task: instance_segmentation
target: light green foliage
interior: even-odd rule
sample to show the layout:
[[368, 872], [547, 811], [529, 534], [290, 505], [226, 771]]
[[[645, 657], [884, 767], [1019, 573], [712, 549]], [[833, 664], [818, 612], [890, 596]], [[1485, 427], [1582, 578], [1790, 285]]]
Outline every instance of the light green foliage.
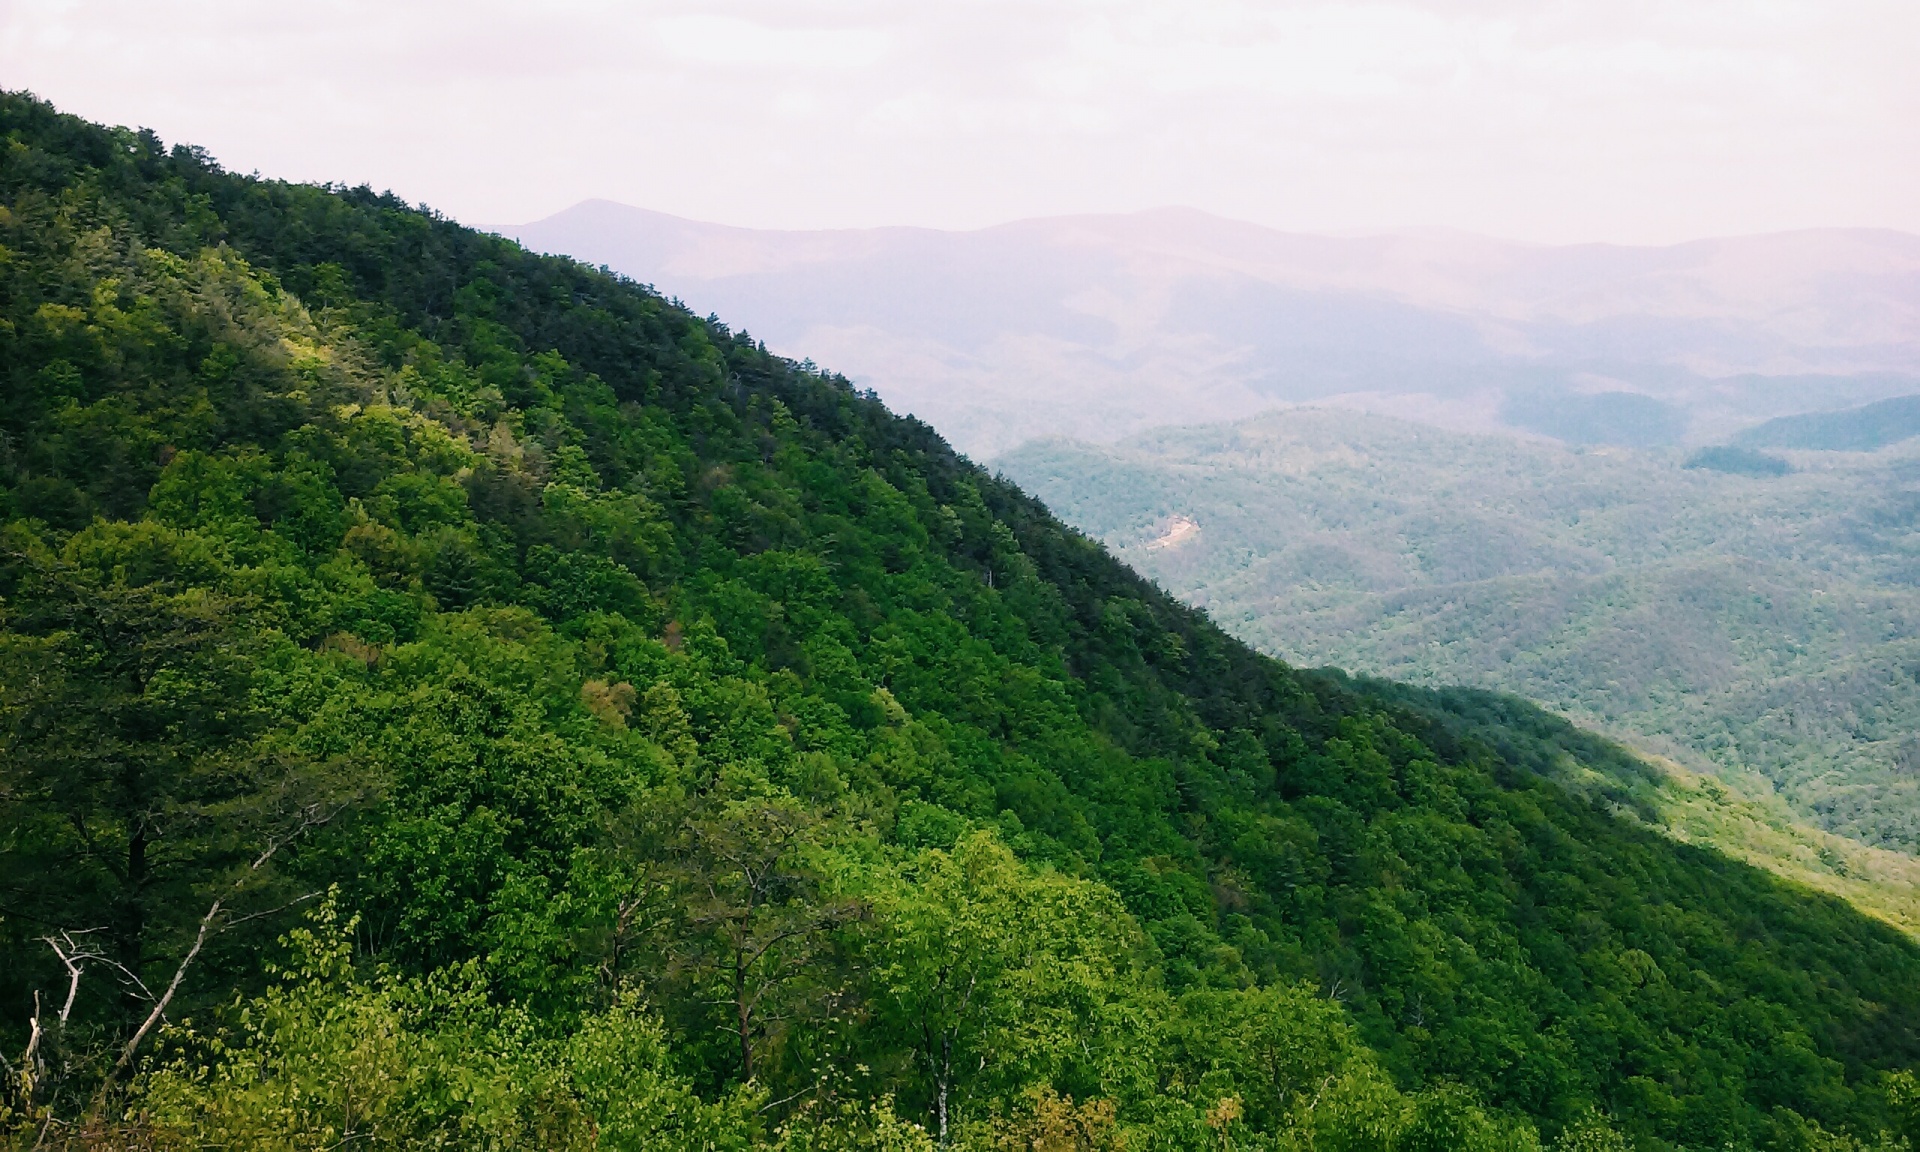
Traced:
[[846, 1100], [803, 1107], [780, 1131], [773, 1147], [782, 1152], [931, 1152], [937, 1145], [924, 1128], [898, 1116], [890, 1099], [883, 1098], [876, 1102], [865, 1104]]
[[472, 966], [413, 980], [385, 972], [369, 979], [355, 972], [349, 939], [355, 925], [337, 926], [327, 904], [312, 926], [291, 933], [294, 960], [280, 983], [236, 1011], [231, 1032], [206, 1038], [181, 1029], [173, 1038], [176, 1054], [151, 1074], [137, 1097], [140, 1120], [159, 1147], [224, 1147], [299, 1150], [339, 1148], [495, 1148], [717, 1149], [749, 1145], [753, 1100], [704, 1105], [672, 1071], [660, 1024], [629, 998], [582, 1020], [569, 1040], [545, 1040], [523, 1011], [493, 1005]]
[[1629, 1152], [1630, 1144], [1599, 1116], [1589, 1113], [1578, 1118], [1566, 1127], [1552, 1147], [1557, 1152]]
[[1132, 921], [1109, 888], [1082, 880], [1023, 867], [989, 832], [967, 834], [949, 851], [926, 849], [874, 887], [876, 981], [880, 1012], [895, 1045], [911, 1056], [915, 1078], [927, 1082], [935, 1132], [944, 1136], [973, 1099], [1003, 1098], [1025, 1085], [1069, 1078], [1098, 1083], [1100, 1069], [1087, 1063], [1095, 1052], [1138, 1042], [1139, 1036], [1102, 1035], [1116, 1020], [1111, 1008], [1144, 994]]

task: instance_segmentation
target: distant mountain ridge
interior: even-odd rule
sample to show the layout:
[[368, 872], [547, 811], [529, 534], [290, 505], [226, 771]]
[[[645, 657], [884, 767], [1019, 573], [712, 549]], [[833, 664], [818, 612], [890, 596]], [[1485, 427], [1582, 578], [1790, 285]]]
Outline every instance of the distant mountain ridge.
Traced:
[[1780, 417], [1742, 432], [1737, 439], [1742, 446], [1821, 450], [1870, 451], [1920, 435], [1920, 394], [1893, 398], [1857, 408]]
[[1287, 233], [1186, 209], [1025, 220], [965, 233], [906, 227], [835, 231], [766, 231], [702, 223], [603, 201], [587, 201], [539, 222], [498, 229], [529, 247], [605, 265], [741, 324], [776, 350], [833, 363], [979, 457], [1046, 435], [1108, 440], [1156, 425], [1241, 417], [1280, 405], [1326, 403], [1471, 430], [1516, 429], [1576, 442], [1650, 444], [1715, 440], [1770, 417], [1857, 404], [1920, 391], [1920, 237], [1885, 230], [1817, 230], [1646, 247], [1609, 245], [1539, 246], [1430, 229], [1346, 238]]

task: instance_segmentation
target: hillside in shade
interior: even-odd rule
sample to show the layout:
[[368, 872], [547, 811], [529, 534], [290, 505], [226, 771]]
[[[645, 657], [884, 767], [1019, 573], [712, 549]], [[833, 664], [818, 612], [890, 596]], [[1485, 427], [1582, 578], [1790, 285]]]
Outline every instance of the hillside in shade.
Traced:
[[880, 401], [623, 279], [455, 225], [386, 195], [233, 176], [199, 152], [1, 97], [0, 124], [0, 1048], [9, 1058], [3, 1123], [24, 1142], [88, 1147], [999, 1148], [1887, 1148], [1919, 1131], [1920, 947], [1844, 903], [1653, 831], [1636, 806], [1648, 765], [1521, 702], [1307, 674], [1256, 653]]
[[614, 269], [748, 329], [778, 351], [831, 363], [896, 407], [927, 419], [965, 452], [988, 457], [1038, 437], [1110, 440], [1154, 426], [1236, 418], [1284, 404], [1332, 404], [1470, 430], [1516, 429], [1574, 442], [1638, 445], [1707, 442], [1772, 416], [1843, 407], [1920, 390], [1920, 237], [1878, 230], [1829, 230], [1707, 240], [1664, 247], [1528, 245], [1435, 230], [1348, 238], [1291, 234], [1188, 210], [1028, 220], [965, 233], [909, 228], [813, 232], [762, 231], [702, 223], [593, 200], [541, 221], [500, 229], [536, 250], [563, 253]]

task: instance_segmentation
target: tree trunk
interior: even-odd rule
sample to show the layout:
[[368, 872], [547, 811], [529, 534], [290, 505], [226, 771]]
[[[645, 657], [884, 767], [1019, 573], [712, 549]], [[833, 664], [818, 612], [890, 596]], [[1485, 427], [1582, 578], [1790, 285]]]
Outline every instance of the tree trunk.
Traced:
[[128, 839], [125, 883], [121, 897], [122, 904], [116, 942], [120, 963], [136, 973], [141, 969], [144, 931], [144, 890], [148, 880], [150, 844], [144, 821], [138, 821]]
[[938, 1142], [943, 1148], [949, 1144], [949, 1093], [951, 1078], [951, 1059], [952, 1037], [942, 1037], [940, 1067], [937, 1079], [936, 1112]]

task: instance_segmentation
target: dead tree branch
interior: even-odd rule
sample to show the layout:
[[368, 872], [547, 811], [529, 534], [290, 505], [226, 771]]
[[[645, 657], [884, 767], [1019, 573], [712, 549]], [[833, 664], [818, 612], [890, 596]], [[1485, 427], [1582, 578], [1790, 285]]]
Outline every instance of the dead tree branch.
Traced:
[[114, 1083], [131, 1065], [140, 1046], [161, 1020], [208, 940], [231, 927], [270, 913], [258, 913], [243, 917], [223, 919], [228, 901], [240, 893], [251, 880], [260, 873], [279, 851], [312, 829], [328, 822], [333, 813], [319, 805], [310, 805], [303, 809], [298, 823], [282, 834], [269, 840], [263, 850], [220, 896], [214, 899], [198, 924], [194, 941], [176, 968], [166, 988], [154, 1002], [151, 1010], [122, 1050], [119, 1057], [102, 1082], [94, 1097], [93, 1110], [96, 1114], [103, 1108]]

